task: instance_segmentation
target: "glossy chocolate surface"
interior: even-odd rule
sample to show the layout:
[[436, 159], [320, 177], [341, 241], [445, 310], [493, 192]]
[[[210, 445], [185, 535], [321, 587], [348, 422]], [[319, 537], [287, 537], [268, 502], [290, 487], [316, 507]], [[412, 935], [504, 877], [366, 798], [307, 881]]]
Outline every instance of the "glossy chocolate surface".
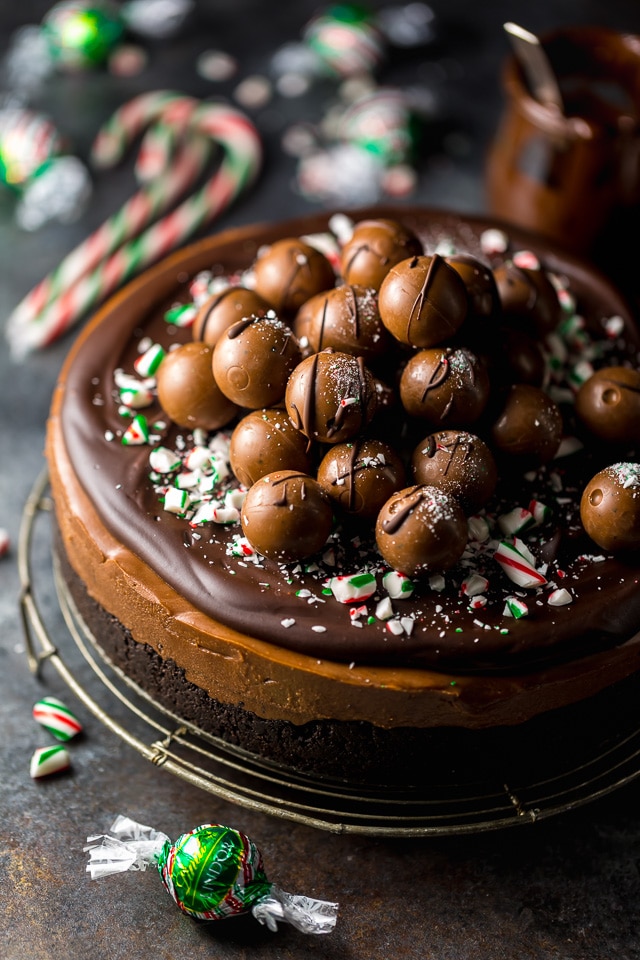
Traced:
[[356, 226], [350, 239], [345, 243], [341, 252], [340, 265], [343, 278], [348, 284], [358, 284], [378, 289], [391, 268], [399, 261], [423, 254], [422, 245], [418, 237], [402, 222], [386, 218], [360, 220]]
[[[179, 296], [189, 299], [177, 277], [213, 266], [235, 272], [251, 264], [251, 242], [257, 247], [279, 237], [325, 229], [325, 215], [254, 232], [240, 230], [227, 240], [213, 239], [171, 261], [157, 273], [152, 298], [148, 287], [141, 286], [139, 295], [125, 292], [81, 336], [67, 365], [61, 407], [65, 444], [74, 469], [108, 530], [139, 559], [143, 571], [147, 564], [198, 609], [244, 633], [313, 656], [338, 661], [446, 667], [469, 673], [513, 670], [517, 665], [555, 662], [629, 639], [640, 625], [640, 597], [634, 581], [637, 568], [627, 557], [606, 557], [603, 562], [592, 563], [593, 543], [585, 534], [579, 519], [579, 502], [585, 480], [604, 466], [601, 443], [526, 475], [504, 476], [487, 509], [492, 518], [535, 500], [551, 506], [551, 518], [536, 532], [535, 557], [547, 564], [548, 580], [561, 568], [574, 601], [567, 607], [555, 608], [532, 601], [532, 615], [515, 623], [504, 620], [504, 595], [513, 588], [489, 554], [478, 555], [473, 564], [489, 578], [488, 603], [480, 615], [459, 602], [459, 585], [469, 568], [452, 568], [443, 592], [433, 593], [426, 583], [419, 584], [412, 598], [403, 602], [403, 612], [423, 625], [394, 639], [381, 620], [354, 631], [346, 606], [333, 601], [314, 606], [296, 595], [302, 588], [321, 598], [323, 582], [338, 570], [351, 574], [362, 567], [362, 544], [330, 539], [336, 562], [315, 572], [299, 570], [286, 582], [278, 565], [266, 559], [262, 567], [235, 560], [229, 551], [236, 531], [219, 525], [208, 529], [208, 536], [193, 537], [187, 522], [165, 512], [149, 479], [149, 446], [125, 447], [120, 443], [124, 424], [112, 399], [115, 369], [131, 370], [143, 334], [158, 342], [168, 338], [163, 312]], [[537, 248], [548, 269], [567, 277], [587, 322], [602, 336], [606, 317], [623, 316], [624, 336], [611, 348], [618, 354], [637, 359], [638, 339], [627, 307], [612, 287], [589, 266], [556, 251]], [[454, 238], [462, 248], [478, 255], [484, 222], [461, 221], [448, 214], [431, 211], [427, 214], [405, 214], [408, 225], [419, 232], [426, 249], [433, 249], [443, 236]], [[173, 448], [179, 436], [189, 441], [189, 432], [169, 424], [161, 443]], [[536, 248], [533, 239], [512, 234], [510, 249]], [[172, 341], [189, 340], [190, 330], [171, 330]], [[286, 609], [296, 621], [287, 631], [280, 624]], [[325, 629], [321, 634], [311, 629], [320, 621]], [[160, 412], [152, 407], [147, 413], [151, 421]], [[607, 602], [594, 602], [594, 597], [607, 597]], [[402, 436], [400, 419], [395, 433]]]
[[468, 303], [465, 283], [459, 273], [437, 254], [430, 256], [420, 256], [401, 261], [391, 269], [381, 285], [379, 297], [379, 309], [384, 325], [397, 340], [407, 345], [426, 348], [435, 346], [453, 337], [461, 326], [468, 312]]
[[259, 295], [272, 304], [277, 313], [287, 315], [295, 313], [308, 298], [333, 287], [335, 283], [335, 276], [332, 266], [322, 253], [296, 236], [276, 241], [260, 250], [253, 266], [253, 287]]
[[289, 326], [271, 313], [263, 317], [251, 317], [237, 321], [222, 334], [213, 350], [212, 367], [215, 379], [220, 389], [231, 401], [239, 406], [254, 409], [277, 404], [283, 399], [289, 375], [302, 358], [300, 347]]

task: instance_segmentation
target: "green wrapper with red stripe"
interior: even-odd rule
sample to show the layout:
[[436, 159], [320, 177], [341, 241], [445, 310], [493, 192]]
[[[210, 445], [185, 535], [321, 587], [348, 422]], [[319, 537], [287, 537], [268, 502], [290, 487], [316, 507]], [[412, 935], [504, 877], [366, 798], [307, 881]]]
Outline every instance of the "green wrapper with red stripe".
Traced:
[[220, 919], [249, 911], [254, 904], [269, 894], [272, 886], [266, 877], [260, 852], [251, 839], [236, 830], [215, 824], [201, 826], [181, 836], [173, 843], [166, 843], [158, 857], [158, 867], [165, 887], [181, 910], [198, 919]]
[[335, 926], [338, 904], [286, 893], [266, 878], [261, 852], [251, 839], [235, 829], [218, 824], [204, 824], [182, 835], [174, 843], [163, 833], [119, 815], [113, 823], [109, 834], [90, 837], [84, 849], [90, 853], [87, 869], [93, 880], [129, 870], [143, 871], [155, 863], [165, 887], [179, 908], [187, 915], [199, 920], [220, 920], [249, 912], [273, 931], [277, 930], [277, 921], [290, 923], [305, 934], [329, 933]]

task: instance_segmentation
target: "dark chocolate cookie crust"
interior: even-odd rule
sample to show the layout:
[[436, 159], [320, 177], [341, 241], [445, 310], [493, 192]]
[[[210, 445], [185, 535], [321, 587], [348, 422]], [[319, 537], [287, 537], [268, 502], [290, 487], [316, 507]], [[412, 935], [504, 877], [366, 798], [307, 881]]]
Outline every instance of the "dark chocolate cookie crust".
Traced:
[[251, 761], [260, 763], [296, 780], [329, 781], [364, 790], [434, 788], [454, 784], [462, 788], [495, 782], [498, 789], [514, 784], [529, 784], [565, 773], [605, 753], [619, 741], [621, 731], [631, 729], [640, 685], [637, 675], [626, 679], [583, 703], [554, 710], [518, 726], [476, 731], [453, 728], [423, 729], [403, 728], [383, 729], [367, 722], [325, 720], [296, 725], [286, 721], [262, 719], [239, 704], [223, 704], [185, 678], [184, 671], [172, 659], [162, 659], [149, 645], [135, 641], [128, 629], [89, 595], [83, 582], [72, 569], [57, 536], [54, 550], [62, 577], [79, 614], [109, 662], [164, 709], [201, 731], [246, 754]]

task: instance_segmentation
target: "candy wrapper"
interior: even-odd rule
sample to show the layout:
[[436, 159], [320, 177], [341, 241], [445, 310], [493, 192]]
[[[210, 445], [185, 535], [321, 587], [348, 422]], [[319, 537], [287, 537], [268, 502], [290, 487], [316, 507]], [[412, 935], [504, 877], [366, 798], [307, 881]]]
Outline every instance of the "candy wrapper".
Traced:
[[183, 912], [197, 920], [218, 920], [249, 913], [275, 933], [279, 921], [291, 924], [303, 933], [314, 934], [329, 933], [335, 926], [338, 904], [287, 893], [268, 880], [264, 870], [262, 855], [251, 839], [234, 829], [217, 824], [204, 824], [182, 835], [173, 842], [163, 833], [119, 815], [112, 825], [109, 834], [88, 838], [85, 850], [90, 853], [87, 871], [94, 880], [119, 872], [146, 870], [150, 866], [156, 865], [166, 889]]
[[62, 0], [51, 7], [40, 24], [24, 26], [12, 38], [4, 66], [7, 81], [12, 93], [23, 100], [38, 92], [48, 77], [57, 70], [81, 72], [98, 68], [109, 62], [128, 36], [155, 39], [166, 39], [178, 31], [194, 6], [193, 0], [132, 0], [121, 5], [105, 0]]
[[52, 122], [45, 116], [11, 102], [4, 106], [0, 105], [0, 183], [17, 196], [16, 219], [20, 227], [27, 230], [36, 230], [48, 221], [55, 219], [63, 223], [75, 221], [84, 210], [92, 192], [91, 178], [85, 165], [77, 158], [67, 153], [65, 141]]

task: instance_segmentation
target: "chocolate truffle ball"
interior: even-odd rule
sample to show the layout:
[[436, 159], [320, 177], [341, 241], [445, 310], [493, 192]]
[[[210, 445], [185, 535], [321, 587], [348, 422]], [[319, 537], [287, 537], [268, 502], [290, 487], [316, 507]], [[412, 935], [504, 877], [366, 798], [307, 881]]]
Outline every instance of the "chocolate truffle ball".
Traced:
[[286, 238], [275, 242], [260, 252], [254, 264], [254, 288], [257, 293], [271, 304], [277, 313], [290, 315], [296, 312], [308, 298], [335, 286], [335, 273], [329, 261], [320, 251], [298, 238]]
[[434, 486], [448, 493], [458, 501], [466, 513], [474, 513], [487, 502], [495, 491], [498, 475], [495, 459], [490, 449], [481, 438], [465, 431], [448, 430], [431, 434], [416, 446], [412, 458], [412, 471], [416, 483]]
[[329, 499], [320, 485], [311, 477], [295, 470], [281, 470], [269, 474], [259, 479], [249, 490], [243, 504], [241, 518], [243, 533], [255, 550], [267, 557], [284, 563], [304, 559], [322, 548], [331, 530], [333, 514]]
[[588, 535], [604, 550], [615, 552], [640, 549], [640, 463], [620, 462], [607, 467], [595, 475], [587, 485], [581, 498], [580, 511], [582, 523]]
[[465, 516], [458, 502], [447, 493], [433, 486], [415, 485], [403, 489], [391, 496], [378, 515], [375, 532], [378, 548], [385, 561], [393, 568], [409, 576], [447, 570], [457, 562], [466, 547], [467, 539], [467, 525]]
[[271, 313], [263, 317], [253, 317], [238, 321], [229, 328], [218, 341], [213, 352], [213, 373], [222, 392], [237, 405], [253, 409], [276, 404], [283, 399], [289, 375], [302, 358], [299, 344], [290, 327]]
[[412, 356], [403, 370], [400, 381], [400, 395], [403, 406], [410, 415], [427, 420], [435, 426], [461, 428], [472, 424], [480, 417], [488, 401], [490, 389], [488, 377], [484, 366], [472, 352], [464, 348], [454, 350], [450, 348], [434, 348], [419, 351]]
[[230, 441], [229, 457], [231, 468], [239, 481], [248, 487], [267, 474], [278, 470], [289, 469], [309, 474], [311, 470], [311, 458], [306, 449], [307, 445], [305, 437], [292, 425], [285, 410], [280, 408], [269, 408], [251, 412], [241, 419], [234, 429]]
[[497, 285], [491, 268], [472, 255], [460, 253], [444, 257], [446, 263], [458, 273], [464, 282], [467, 293], [468, 305], [468, 320], [474, 320], [485, 321], [499, 314], [501, 306]]
[[376, 290], [356, 285], [345, 284], [317, 295], [306, 302], [297, 313], [292, 329], [305, 349], [310, 353], [319, 352], [328, 347], [363, 357], [367, 363], [387, 353], [391, 346], [391, 338], [380, 317]]
[[510, 387], [507, 393], [501, 410], [491, 427], [491, 441], [494, 448], [502, 453], [518, 458], [526, 464], [537, 465], [548, 462], [556, 453], [562, 437], [563, 423], [560, 411], [555, 402], [541, 389], [527, 384], [515, 384]]
[[382, 218], [357, 222], [352, 235], [342, 249], [340, 264], [341, 273], [345, 281], [350, 284], [357, 284], [378, 289], [391, 268], [400, 261], [423, 253], [422, 244], [414, 233], [397, 221]]
[[539, 341], [524, 330], [501, 326], [492, 341], [484, 344], [488, 367], [491, 380], [506, 385], [513, 383], [526, 383], [540, 387], [545, 381], [547, 366]]
[[391, 495], [405, 485], [405, 471], [401, 459], [389, 445], [377, 439], [357, 439], [352, 442], [337, 444], [326, 453], [319, 467], [317, 477], [318, 481], [339, 508], [348, 513], [364, 518], [374, 518]]
[[285, 395], [286, 408], [292, 422], [309, 440], [333, 443], [343, 442], [358, 434], [370, 421], [376, 409], [376, 394], [375, 381], [361, 359], [345, 353], [328, 350], [309, 356], [299, 364], [290, 376]]
[[208, 430], [218, 429], [227, 424], [237, 412], [237, 407], [220, 389], [214, 378], [212, 370], [212, 348], [208, 345], [196, 342], [188, 342], [170, 351], [161, 362], [156, 375], [159, 402], [166, 415], [178, 425], [188, 429], [202, 428]]
[[269, 304], [254, 291], [240, 286], [230, 286], [214, 294], [202, 304], [196, 316], [193, 327], [193, 339], [202, 341], [212, 346], [216, 344], [222, 335], [234, 322], [248, 317], [265, 315], [270, 308]]
[[393, 336], [403, 344], [421, 347], [432, 347], [454, 336], [467, 316], [468, 304], [465, 284], [461, 276], [438, 254], [431, 256], [421, 256], [403, 260], [391, 269], [380, 287], [379, 308], [382, 321]]
[[576, 395], [575, 402], [575, 410], [578, 417], [591, 433], [602, 440], [614, 443], [622, 442], [633, 443], [640, 442], [640, 371], [634, 370], [624, 367], [617, 366], [604, 368], [598, 371], [582, 384]]
[[556, 290], [543, 268], [519, 267], [510, 260], [494, 269], [494, 276], [502, 306], [503, 314], [510, 324], [522, 326], [530, 332], [543, 336], [554, 330], [562, 317], [562, 310]]

